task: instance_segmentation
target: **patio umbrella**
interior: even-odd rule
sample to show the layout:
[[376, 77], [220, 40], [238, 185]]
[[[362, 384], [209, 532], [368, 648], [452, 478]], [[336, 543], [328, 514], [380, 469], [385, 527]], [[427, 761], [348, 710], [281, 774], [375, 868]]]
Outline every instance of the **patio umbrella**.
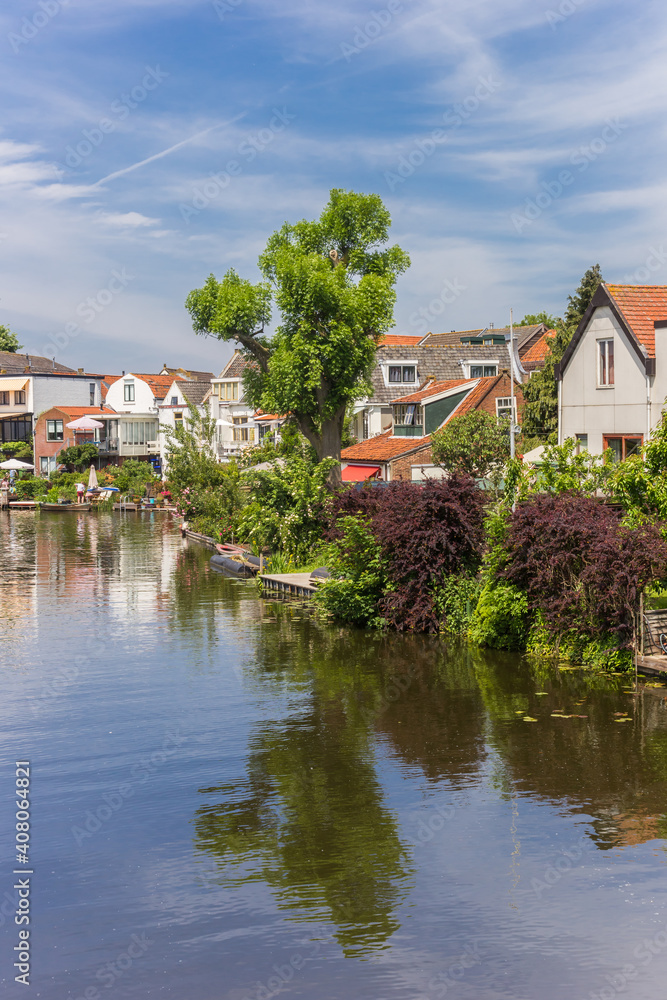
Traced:
[[30, 463], [26, 463], [13, 458], [0, 463], [0, 469], [17, 470], [33, 469], [34, 465]]
[[104, 427], [104, 423], [93, 419], [93, 418], [87, 415], [85, 415], [77, 419], [66, 424], [67, 428], [78, 430], [92, 430]]
[[88, 490], [98, 487], [98, 482], [96, 472], [93, 464], [91, 464], [89, 473], [88, 484]]

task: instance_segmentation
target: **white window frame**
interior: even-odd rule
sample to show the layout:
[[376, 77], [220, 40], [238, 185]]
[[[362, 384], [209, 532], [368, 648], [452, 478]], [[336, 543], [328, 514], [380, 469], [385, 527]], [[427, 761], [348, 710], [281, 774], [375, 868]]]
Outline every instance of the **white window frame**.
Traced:
[[[597, 355], [596, 359], [597, 369], [597, 387], [605, 389], [614, 388], [615, 382], [615, 361], [614, 338], [605, 337], [596, 340], [596, 349]], [[612, 377], [609, 381], [609, 349], [608, 345], [611, 345], [611, 359]]]
[[[417, 385], [419, 380], [418, 365], [417, 359], [404, 359], [384, 360], [380, 362], [381, 369], [385, 386], [389, 388], [405, 384], [410, 385]], [[389, 381], [389, 368], [401, 367], [401, 381]], [[403, 373], [405, 368], [414, 368], [414, 380], [407, 382], [403, 380]]]
[[477, 376], [472, 375], [472, 369], [474, 366], [487, 367], [495, 366], [495, 375], [497, 375], [499, 371], [499, 360], [495, 359], [485, 359], [481, 361], [474, 359], [465, 361], [462, 366], [464, 371], [464, 376], [470, 378], [493, 377], [491, 376]]
[[124, 383], [124, 403], [131, 403], [135, 402], [135, 386], [134, 382], [130, 381]]
[[516, 397], [496, 397], [496, 416], [498, 420], [505, 419], [508, 417], [516, 424]]

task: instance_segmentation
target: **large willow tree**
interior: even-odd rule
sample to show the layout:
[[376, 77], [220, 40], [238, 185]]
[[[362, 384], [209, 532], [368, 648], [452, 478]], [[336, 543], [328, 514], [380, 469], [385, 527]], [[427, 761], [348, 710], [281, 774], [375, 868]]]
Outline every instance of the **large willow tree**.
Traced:
[[[345, 413], [349, 403], [370, 393], [370, 378], [378, 342], [393, 325], [396, 277], [409, 267], [409, 257], [397, 246], [387, 247], [390, 216], [380, 197], [334, 189], [319, 220], [286, 224], [271, 236], [258, 264], [264, 280], [254, 285], [230, 269], [220, 282], [211, 274], [202, 288], [191, 291], [186, 302], [196, 333], [236, 342], [255, 362], [244, 374], [246, 398], [263, 411], [290, 415], [315, 450], [319, 461], [328, 457], [339, 459]], [[271, 340], [264, 335], [265, 326], [270, 322], [272, 299], [280, 312], [281, 322]]]

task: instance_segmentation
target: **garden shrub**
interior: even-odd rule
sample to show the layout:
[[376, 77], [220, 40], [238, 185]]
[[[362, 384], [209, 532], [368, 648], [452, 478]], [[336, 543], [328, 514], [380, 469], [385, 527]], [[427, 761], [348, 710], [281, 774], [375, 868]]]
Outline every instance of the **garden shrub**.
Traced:
[[525, 648], [529, 630], [530, 619], [527, 595], [512, 584], [488, 581], [482, 590], [473, 618], [469, 634], [471, 639], [479, 645], [504, 650], [521, 650]]
[[31, 500], [43, 497], [48, 490], [48, 483], [43, 479], [37, 477], [18, 479], [14, 481], [15, 491], [15, 499], [20, 500]]
[[480, 585], [479, 580], [468, 575], [450, 575], [442, 582], [433, 587], [433, 603], [436, 616], [442, 623], [443, 630], [453, 635], [466, 636], [472, 624], [476, 607], [480, 596]]
[[325, 558], [331, 577], [317, 587], [314, 599], [318, 605], [338, 619], [357, 626], [381, 627], [386, 623], [378, 614], [378, 606], [387, 586], [387, 579], [380, 546], [373, 534], [369, 518], [346, 515], [339, 522], [340, 537], [325, 548]]
[[500, 578], [517, 587], [526, 595], [530, 613], [540, 612], [544, 627], [557, 644], [570, 633], [592, 641], [612, 642], [610, 648], [629, 649], [632, 643], [634, 619], [642, 590], [667, 573], [667, 546], [656, 526], [647, 524], [632, 528], [622, 525], [618, 513], [595, 499], [572, 493], [558, 496], [536, 495], [521, 503], [509, 518], [505, 545], [506, 565], [499, 573]]
[[441, 630], [448, 600], [456, 617], [454, 592], [449, 593], [447, 581], [451, 577], [475, 577], [480, 564], [484, 541], [484, 495], [470, 476], [452, 475], [449, 479], [429, 480], [423, 485], [398, 480], [385, 487], [371, 486], [338, 491], [328, 506], [328, 538], [340, 538], [343, 526], [351, 516], [367, 521], [380, 548], [388, 584], [379, 600], [378, 614], [396, 629], [435, 632]]
[[244, 472], [242, 480], [251, 498], [241, 512], [237, 522], [239, 538], [254, 545], [258, 550], [265, 547], [292, 557], [298, 562], [307, 562], [313, 550], [322, 540], [321, 510], [329, 493], [327, 482], [330, 471], [336, 463], [334, 459], [326, 459], [315, 465], [307, 460], [294, 456], [268, 470]]

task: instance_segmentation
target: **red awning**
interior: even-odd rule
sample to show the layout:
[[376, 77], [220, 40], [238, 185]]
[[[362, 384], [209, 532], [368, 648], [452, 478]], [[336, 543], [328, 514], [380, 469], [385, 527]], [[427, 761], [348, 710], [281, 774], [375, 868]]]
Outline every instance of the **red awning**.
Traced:
[[342, 480], [349, 482], [360, 482], [378, 476], [381, 471], [381, 466], [367, 466], [348, 464], [342, 471]]

